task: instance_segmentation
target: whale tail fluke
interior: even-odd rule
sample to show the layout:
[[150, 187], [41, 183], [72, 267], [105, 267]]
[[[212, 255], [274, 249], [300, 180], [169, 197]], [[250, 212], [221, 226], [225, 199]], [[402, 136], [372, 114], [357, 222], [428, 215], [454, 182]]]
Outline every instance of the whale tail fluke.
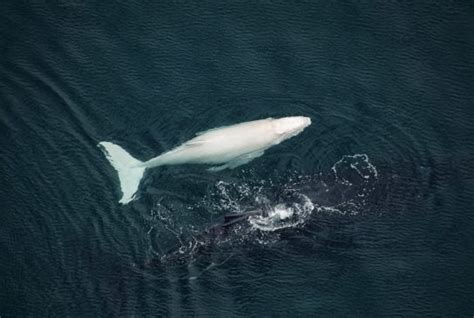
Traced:
[[146, 168], [139, 165], [143, 163], [133, 157], [129, 153], [119, 146], [110, 142], [100, 142], [98, 145], [103, 151], [106, 157], [117, 172], [119, 177], [121, 189], [123, 195], [119, 202], [122, 204], [126, 204], [134, 199], [144, 172]]

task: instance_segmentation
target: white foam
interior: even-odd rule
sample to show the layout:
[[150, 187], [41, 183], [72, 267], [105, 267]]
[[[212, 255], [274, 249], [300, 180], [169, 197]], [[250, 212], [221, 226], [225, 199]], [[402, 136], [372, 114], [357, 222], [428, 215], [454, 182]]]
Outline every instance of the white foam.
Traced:
[[291, 207], [287, 208], [277, 205], [273, 211], [273, 213], [272, 217], [276, 217], [280, 220], [283, 220], [288, 219], [294, 215], [294, 209]]
[[301, 201], [297, 203], [292, 203], [291, 205], [279, 204], [275, 205], [268, 213], [266, 216], [259, 215], [251, 217], [249, 219], [250, 224], [256, 229], [264, 231], [273, 231], [290, 227], [295, 227], [304, 223], [311, 214], [314, 209], [314, 205], [306, 195], [299, 193], [298, 195]]

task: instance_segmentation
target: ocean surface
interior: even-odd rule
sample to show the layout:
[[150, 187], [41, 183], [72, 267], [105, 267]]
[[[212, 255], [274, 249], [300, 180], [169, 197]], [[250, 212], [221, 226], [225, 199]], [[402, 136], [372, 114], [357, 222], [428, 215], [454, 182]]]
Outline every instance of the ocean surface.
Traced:
[[[0, 7], [0, 317], [401, 317], [472, 317], [474, 310], [474, 5], [472, 1], [221, 1], [177, 1], [5, 0]], [[237, 169], [211, 173], [199, 165], [161, 167], [147, 171], [135, 200], [127, 205], [118, 204], [121, 194], [117, 174], [97, 145], [101, 140], [117, 143], [137, 158], [145, 161], [186, 141], [202, 130], [257, 119], [293, 115], [310, 116], [313, 124], [301, 134], [266, 151], [263, 156]], [[266, 211], [221, 228], [225, 215], [253, 210]]]

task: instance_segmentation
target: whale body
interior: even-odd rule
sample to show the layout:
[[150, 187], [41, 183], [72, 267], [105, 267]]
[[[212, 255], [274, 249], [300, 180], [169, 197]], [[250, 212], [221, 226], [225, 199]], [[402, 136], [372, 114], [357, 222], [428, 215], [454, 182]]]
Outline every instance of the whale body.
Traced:
[[208, 164], [213, 165], [208, 171], [219, 171], [225, 169], [233, 169], [263, 155], [265, 150], [284, 141], [298, 134], [311, 124], [311, 118], [300, 116], [278, 118], [270, 118], [246, 122], [228, 126], [215, 128], [197, 133], [195, 137], [175, 148], [165, 153], [147, 161], [141, 161], [132, 157], [129, 153], [119, 146], [110, 142], [102, 141], [98, 145], [104, 152], [107, 158], [118, 174], [123, 195], [119, 202], [125, 204], [134, 199], [145, 170], [150, 168], [167, 165], [188, 164]]

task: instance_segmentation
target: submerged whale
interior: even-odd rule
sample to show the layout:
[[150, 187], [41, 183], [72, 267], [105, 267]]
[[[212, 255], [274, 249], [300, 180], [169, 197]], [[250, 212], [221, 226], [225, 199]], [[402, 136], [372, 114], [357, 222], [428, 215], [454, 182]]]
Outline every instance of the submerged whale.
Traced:
[[[156, 241], [156, 252], [144, 264], [144, 268], [151, 268], [163, 266], [209, 264], [204, 271], [211, 268], [221, 261], [216, 261], [219, 257], [231, 255], [251, 244], [262, 244], [284, 242], [283, 245], [290, 244], [291, 248], [302, 247], [302, 251], [306, 252], [308, 248], [315, 250], [328, 250], [353, 248], [357, 245], [351, 234], [351, 225], [354, 221], [343, 214], [319, 213], [317, 207], [321, 208], [320, 203], [333, 205], [340, 201], [339, 193], [341, 189], [336, 184], [326, 184], [328, 176], [324, 176], [321, 180], [313, 180], [290, 188], [285, 185], [268, 188], [269, 201], [258, 202], [253, 206], [241, 212], [226, 213], [219, 218], [212, 217], [213, 223], [208, 226], [204, 225], [203, 231], [187, 234], [175, 232], [176, 238], [173, 245], [170, 240]], [[306, 210], [311, 206], [317, 209], [310, 211]]]
[[167, 165], [188, 164], [207, 164], [215, 165], [207, 170], [212, 171], [219, 171], [227, 168], [232, 169], [249, 162], [254, 159], [263, 155], [265, 150], [302, 132], [311, 122], [310, 117], [294, 116], [293, 117], [271, 118], [246, 122], [212, 129], [197, 133], [195, 137], [179, 146], [163, 154], [144, 162], [134, 158], [129, 153], [119, 146], [110, 142], [103, 141], [98, 144], [104, 152], [107, 158], [118, 174], [123, 195], [119, 202], [125, 204], [133, 200], [145, 170], [149, 168]]

